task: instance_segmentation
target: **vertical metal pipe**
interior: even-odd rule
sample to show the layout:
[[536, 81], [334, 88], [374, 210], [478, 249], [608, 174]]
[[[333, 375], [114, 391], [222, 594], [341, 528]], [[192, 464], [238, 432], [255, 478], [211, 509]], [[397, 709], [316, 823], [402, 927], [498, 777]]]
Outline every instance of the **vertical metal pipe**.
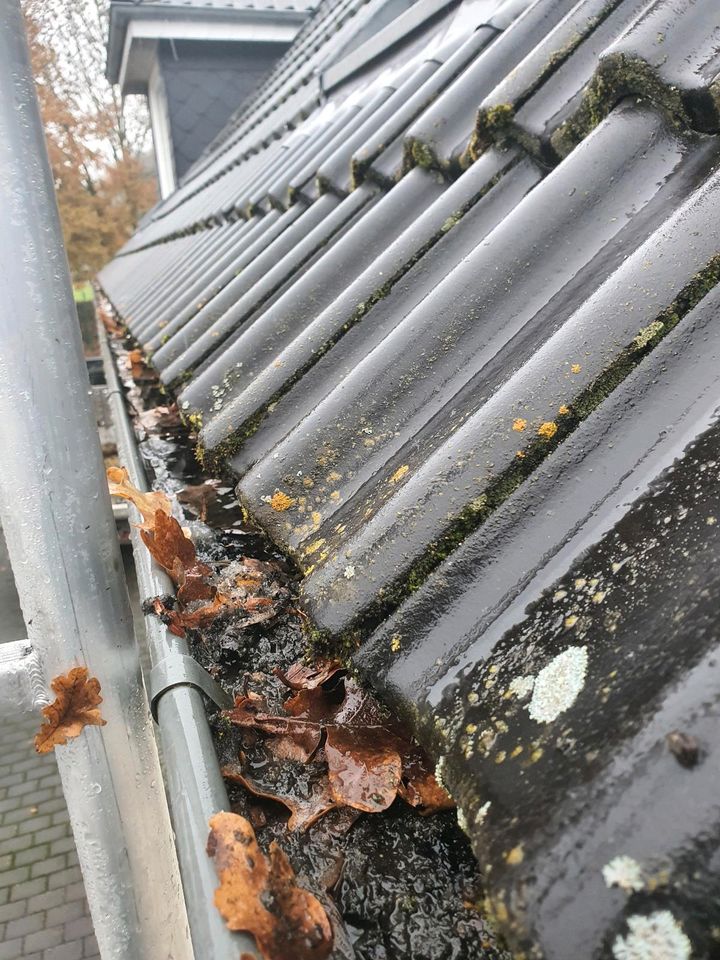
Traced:
[[192, 955], [176, 857], [153, 730], [141, 681], [123, 569], [104, 473], [49, 166], [31, 73], [19, 0], [1, 0], [0, 5], [0, 369], [0, 514], [30, 639], [38, 652], [45, 680], [85, 663], [102, 685], [104, 728], [89, 727], [56, 753], [98, 942], [104, 960], [190, 960]]

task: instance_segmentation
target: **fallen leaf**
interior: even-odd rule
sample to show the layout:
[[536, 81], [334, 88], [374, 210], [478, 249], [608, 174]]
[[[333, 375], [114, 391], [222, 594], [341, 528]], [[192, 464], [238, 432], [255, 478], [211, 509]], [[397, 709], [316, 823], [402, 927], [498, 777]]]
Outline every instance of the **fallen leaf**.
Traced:
[[150, 433], [155, 433], [170, 432], [178, 430], [182, 427], [182, 421], [176, 404], [169, 405], [161, 405], [142, 411], [136, 416], [139, 423], [144, 429]]
[[215, 893], [215, 904], [230, 930], [249, 932], [255, 937], [259, 951], [266, 960], [323, 960], [331, 953], [333, 942], [332, 929], [325, 910], [315, 896], [297, 885], [292, 867], [277, 842], [271, 843], [267, 859], [259, 846], [251, 825], [245, 818], [233, 813], [221, 812], [211, 818], [207, 852], [214, 860], [220, 883]]
[[[252, 773], [243, 766], [233, 765], [234, 773], [252, 792], [278, 800], [299, 814], [288, 822], [289, 829], [303, 828], [310, 808], [313, 812], [312, 822], [334, 805], [374, 813], [388, 808], [398, 795], [425, 814], [453, 807], [453, 801], [436, 780], [425, 755], [417, 743], [389, 718], [376, 699], [361, 688], [353, 678], [342, 676], [339, 683], [327, 684], [340, 671], [330, 660], [312, 667], [295, 664], [279, 678], [291, 678], [296, 686], [305, 683], [281, 704], [285, 715], [269, 713], [265, 698], [251, 691], [237, 697], [233, 708], [224, 714], [235, 725], [258, 732], [265, 739], [265, 758], [263, 763], [252, 766]], [[303, 792], [302, 777], [278, 777], [275, 766], [278, 760], [288, 763], [304, 763], [327, 774], [322, 789]], [[324, 675], [327, 686], [315, 681]], [[313, 775], [318, 783], [319, 772], [314, 770]]]
[[262, 781], [252, 775], [239, 764], [226, 764], [221, 771], [223, 776], [230, 781], [239, 783], [256, 796], [276, 801], [284, 805], [292, 813], [286, 825], [290, 831], [304, 831], [329, 811], [340, 806], [332, 791], [327, 771], [320, 763], [311, 764], [287, 758], [278, 758], [263, 767]]
[[337, 802], [365, 812], [376, 813], [388, 808], [396, 798], [402, 775], [402, 759], [392, 745], [385, 743], [372, 731], [343, 726], [328, 726], [326, 733], [325, 752], [327, 757], [330, 785]]
[[312, 664], [294, 663], [285, 674], [279, 667], [275, 668], [274, 673], [285, 685], [294, 690], [314, 689], [323, 684], [342, 669], [341, 662], [330, 658], [330, 660], [319, 660]]
[[197, 485], [188, 485], [177, 493], [178, 501], [190, 507], [203, 523], [207, 518], [208, 508], [217, 498], [219, 481], [208, 481]]
[[204, 599], [211, 599], [215, 593], [215, 588], [208, 583], [206, 578], [212, 573], [211, 569], [197, 559], [194, 543], [184, 534], [178, 520], [161, 510], [155, 512], [154, 522], [151, 527], [146, 524], [140, 530], [141, 538], [156, 561], [169, 575], [178, 587], [178, 599], [183, 603]]
[[69, 738], [77, 737], [86, 725], [104, 726], [106, 722], [102, 717], [98, 708], [101, 701], [99, 680], [90, 677], [86, 667], [77, 667], [70, 670], [68, 674], [55, 677], [51, 682], [51, 688], [56, 696], [55, 701], [41, 709], [45, 720], [35, 738], [35, 750], [42, 754], [50, 752], [57, 746], [65, 744]]
[[127, 355], [127, 365], [130, 370], [133, 380], [138, 381], [152, 381], [156, 379], [156, 374], [148, 365], [145, 360], [142, 350], [136, 348], [130, 351]]
[[107, 476], [110, 495], [130, 501], [134, 504], [143, 517], [144, 523], [141, 528], [153, 529], [157, 511], [162, 511], [169, 516], [173, 510], [169, 499], [163, 492], [144, 492], [139, 490], [130, 482], [127, 470], [123, 467], [110, 467], [107, 471]]

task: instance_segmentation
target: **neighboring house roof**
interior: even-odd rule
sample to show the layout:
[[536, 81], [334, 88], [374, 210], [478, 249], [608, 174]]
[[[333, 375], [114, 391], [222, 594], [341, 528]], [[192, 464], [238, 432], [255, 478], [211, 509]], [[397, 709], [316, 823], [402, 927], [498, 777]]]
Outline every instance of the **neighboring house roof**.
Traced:
[[[534, 957], [642, 956], [642, 913], [671, 956], [687, 958], [682, 923], [697, 956], [709, 955], [717, 913], [720, 846], [717, 629], [711, 625], [720, 592], [718, 482], [720, 191], [720, 25], [694, 0], [540, 0], [534, 3], [415, 4], [402, 16], [422, 21], [394, 40], [388, 25], [366, 46], [352, 44], [383, 3], [340, 0], [322, 4], [276, 69], [168, 200], [155, 209], [100, 281], [199, 431], [203, 455], [237, 474], [242, 503], [304, 571], [303, 595], [319, 629], [361, 647], [355, 661], [431, 742], [488, 876], [490, 901], [516, 946]], [[683, 737], [700, 741], [699, 763], [682, 754]], [[280, 489], [294, 502], [281, 512], [270, 499]]]
[[[297, 28], [317, 4], [312, 0], [217, 0], [110, 0], [107, 63], [107, 75], [111, 82], [125, 84], [126, 61], [128, 56], [128, 30], [134, 35], [130, 38], [141, 44], [160, 37], [175, 37], [181, 39], [203, 39], [224, 41], [253, 39], [252, 29], [257, 30], [265, 24], [265, 32], [257, 39], [290, 40], [293, 34], [282, 34], [282, 27]], [[273, 25], [278, 31], [275, 37], [266, 31]], [[135, 92], [131, 78], [128, 92]]]

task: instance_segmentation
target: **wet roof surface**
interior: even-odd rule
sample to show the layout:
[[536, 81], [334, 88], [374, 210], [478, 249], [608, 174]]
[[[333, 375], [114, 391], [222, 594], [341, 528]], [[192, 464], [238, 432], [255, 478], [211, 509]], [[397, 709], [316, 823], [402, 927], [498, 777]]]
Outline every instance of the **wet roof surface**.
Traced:
[[[702, 2], [659, 0], [418, 3], [402, 14], [409, 29], [391, 32], [382, 0], [324, 2], [261, 88], [100, 278], [106, 292], [199, 430], [203, 454], [236, 474], [241, 502], [304, 571], [304, 601], [319, 630], [343, 642], [362, 642], [355, 661], [432, 743], [487, 874], [495, 913], [526, 956], [634, 958], [651, 930], [675, 956], [715, 956], [711, 930], [720, 928], [717, 732], [716, 603], [718, 340], [720, 27]], [[639, 863], [643, 878], [627, 889], [607, 884], [602, 869], [622, 855]], [[683, 765], [667, 744], [673, 730], [700, 742], [697, 764]], [[278, 511], [277, 491], [292, 503]]]

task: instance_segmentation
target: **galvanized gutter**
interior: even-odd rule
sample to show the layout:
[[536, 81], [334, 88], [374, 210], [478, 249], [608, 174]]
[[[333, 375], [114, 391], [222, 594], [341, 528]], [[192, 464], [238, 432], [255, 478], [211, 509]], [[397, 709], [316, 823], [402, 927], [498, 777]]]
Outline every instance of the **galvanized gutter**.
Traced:
[[[206, 852], [209, 818], [216, 812], [230, 808], [207, 720], [201, 686], [220, 700], [223, 692], [190, 656], [186, 641], [171, 634], [156, 617], [148, 615], [145, 619], [147, 648], [152, 670], [146, 682], [158, 728], [166, 789], [173, 825], [192, 939], [197, 959], [236, 960], [241, 953], [256, 957], [254, 940], [244, 935], [230, 933], [213, 904], [213, 893], [218, 883], [213, 864]], [[123, 393], [105, 332], [101, 327], [99, 335], [119, 458], [136, 488], [148, 490], [148, 482], [137, 448], [135, 435], [129, 419]], [[174, 588], [169, 578], [154, 562], [139, 535], [139, 515], [133, 505], [130, 509], [131, 536], [140, 597], [144, 599], [174, 593]]]

